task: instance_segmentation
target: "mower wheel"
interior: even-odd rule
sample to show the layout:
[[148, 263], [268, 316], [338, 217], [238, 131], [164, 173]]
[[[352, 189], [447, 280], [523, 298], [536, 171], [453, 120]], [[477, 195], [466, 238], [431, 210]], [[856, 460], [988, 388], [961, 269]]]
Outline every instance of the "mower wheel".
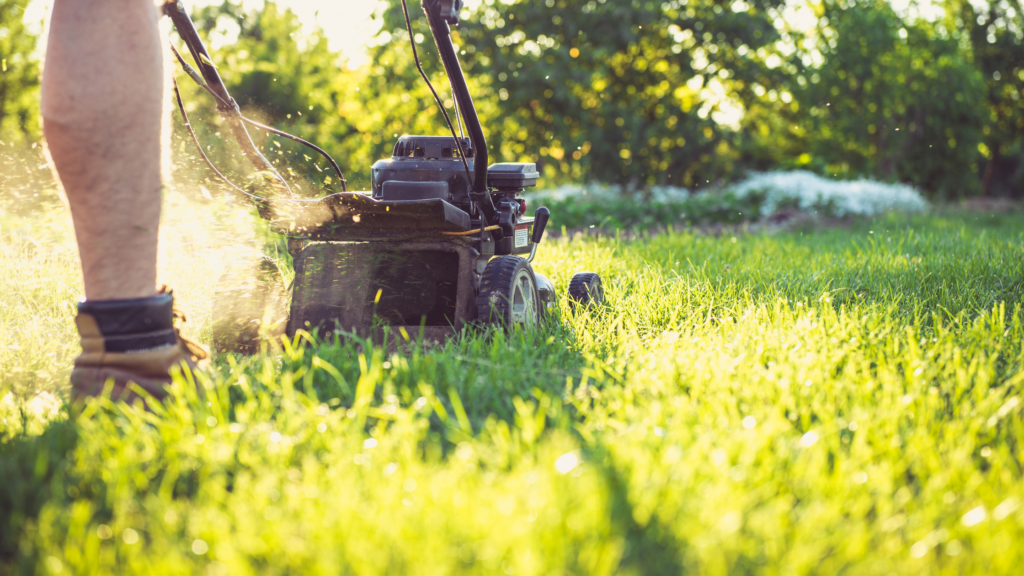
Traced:
[[505, 327], [521, 326], [525, 327], [536, 325], [539, 320], [539, 296], [535, 276], [531, 266], [526, 260], [517, 256], [507, 255], [494, 258], [489, 261], [482, 276], [479, 295], [477, 299], [478, 319], [485, 323]]
[[539, 299], [539, 309], [541, 317], [554, 308], [555, 304], [556, 294], [554, 286], [550, 279], [536, 272], [534, 274], [537, 286]]
[[600, 276], [596, 273], [588, 272], [582, 272], [574, 275], [569, 283], [568, 293], [570, 304], [574, 309], [578, 306], [585, 307], [596, 307], [601, 305], [604, 300], [604, 295], [603, 288]]

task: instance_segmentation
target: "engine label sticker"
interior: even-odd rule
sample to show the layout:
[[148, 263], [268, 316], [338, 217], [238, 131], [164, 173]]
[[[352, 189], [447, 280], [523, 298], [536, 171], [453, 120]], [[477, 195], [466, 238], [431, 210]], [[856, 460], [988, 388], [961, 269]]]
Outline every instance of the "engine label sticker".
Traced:
[[520, 226], [522, 227], [517, 227], [515, 231], [514, 246], [516, 248], [524, 247], [528, 245], [529, 239], [528, 240], [529, 232], [529, 226]]

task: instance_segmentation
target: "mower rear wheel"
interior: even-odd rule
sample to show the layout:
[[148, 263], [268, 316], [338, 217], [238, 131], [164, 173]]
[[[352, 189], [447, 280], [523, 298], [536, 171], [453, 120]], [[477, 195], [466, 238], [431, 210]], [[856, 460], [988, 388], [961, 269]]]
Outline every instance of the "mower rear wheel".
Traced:
[[570, 304], [573, 308], [578, 306], [585, 307], [596, 307], [603, 304], [604, 298], [603, 288], [600, 276], [596, 273], [588, 272], [582, 272], [574, 275], [569, 283], [568, 293]]
[[479, 295], [477, 299], [478, 319], [485, 323], [506, 327], [520, 326], [525, 327], [536, 325], [539, 320], [539, 296], [535, 276], [530, 264], [522, 258], [510, 255], [496, 257], [489, 261], [482, 276]]

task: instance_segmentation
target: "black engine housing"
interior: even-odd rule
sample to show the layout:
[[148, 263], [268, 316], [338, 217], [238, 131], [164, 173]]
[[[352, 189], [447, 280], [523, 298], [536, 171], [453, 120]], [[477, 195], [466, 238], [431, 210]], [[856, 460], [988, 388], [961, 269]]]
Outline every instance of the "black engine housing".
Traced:
[[[444, 136], [420, 136], [402, 135], [395, 145], [392, 158], [380, 160], [373, 164], [371, 172], [373, 198], [380, 200], [412, 200], [432, 198], [441, 198], [459, 207], [468, 207], [470, 200], [469, 194], [474, 166], [474, 152], [471, 141], [467, 138], [459, 139], [466, 156], [469, 172], [469, 178], [453, 137]], [[435, 183], [447, 183], [447, 193], [439, 193]], [[418, 185], [418, 183], [431, 183], [431, 185]], [[392, 181], [395, 185], [383, 186]]]

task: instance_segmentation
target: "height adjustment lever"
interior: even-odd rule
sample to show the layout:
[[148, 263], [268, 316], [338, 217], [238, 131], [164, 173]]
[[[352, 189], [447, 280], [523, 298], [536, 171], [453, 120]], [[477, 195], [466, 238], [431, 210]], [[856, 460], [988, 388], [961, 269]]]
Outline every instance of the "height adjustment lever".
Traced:
[[533, 230], [531, 241], [530, 253], [526, 260], [531, 263], [534, 258], [539, 244], [542, 239], [544, 231], [550, 216], [550, 211], [545, 207], [541, 207], [536, 210], [534, 219]]

